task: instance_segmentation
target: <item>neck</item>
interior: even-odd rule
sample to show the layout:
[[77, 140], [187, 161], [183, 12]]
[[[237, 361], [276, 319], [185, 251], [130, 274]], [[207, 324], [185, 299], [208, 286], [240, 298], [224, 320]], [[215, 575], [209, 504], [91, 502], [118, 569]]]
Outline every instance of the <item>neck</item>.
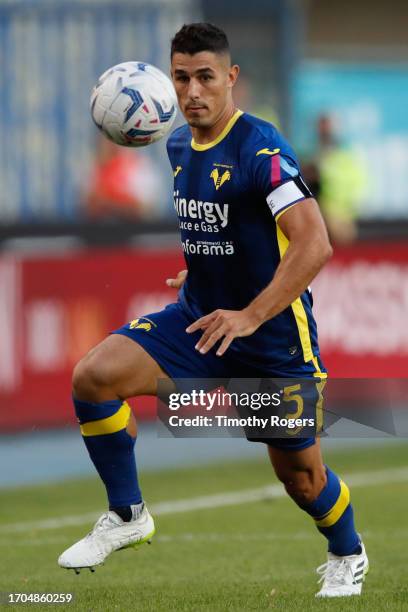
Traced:
[[198, 144], [208, 144], [217, 138], [217, 137], [223, 130], [237, 110], [232, 100], [228, 105], [212, 126], [203, 128], [199, 127], [191, 127], [191, 130], [194, 141]]

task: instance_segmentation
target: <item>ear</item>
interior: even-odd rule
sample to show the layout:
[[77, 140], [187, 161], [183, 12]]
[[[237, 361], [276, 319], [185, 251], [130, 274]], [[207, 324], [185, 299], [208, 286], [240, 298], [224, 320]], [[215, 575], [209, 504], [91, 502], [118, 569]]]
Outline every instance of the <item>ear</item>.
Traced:
[[238, 65], [234, 64], [229, 70], [228, 77], [228, 87], [232, 88], [234, 85], [238, 77], [240, 69]]

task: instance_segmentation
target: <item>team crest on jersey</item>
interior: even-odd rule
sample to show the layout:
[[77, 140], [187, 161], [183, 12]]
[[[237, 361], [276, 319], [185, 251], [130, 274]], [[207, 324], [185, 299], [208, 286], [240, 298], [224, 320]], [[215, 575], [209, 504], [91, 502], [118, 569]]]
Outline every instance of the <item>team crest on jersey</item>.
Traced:
[[182, 171], [182, 166], [178, 165], [174, 171], [173, 174], [174, 174], [174, 178], [176, 178], [178, 174]]
[[147, 319], [143, 317], [131, 321], [129, 324], [129, 328], [132, 329], [142, 329], [146, 331], [150, 331], [151, 330], [154, 323]]
[[231, 171], [232, 167], [224, 164], [212, 164], [215, 166], [209, 177], [213, 179], [216, 190], [219, 190], [222, 185], [227, 181], [231, 180]]

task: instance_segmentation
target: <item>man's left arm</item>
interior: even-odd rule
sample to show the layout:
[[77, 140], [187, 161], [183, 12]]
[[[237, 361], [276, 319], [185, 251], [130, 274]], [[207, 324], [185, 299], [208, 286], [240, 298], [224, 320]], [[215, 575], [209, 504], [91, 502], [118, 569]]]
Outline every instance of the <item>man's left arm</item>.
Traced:
[[223, 339], [216, 354], [222, 356], [235, 338], [248, 336], [255, 332], [258, 327], [281, 312], [296, 300], [306, 289], [310, 283], [331, 256], [332, 252], [325, 225], [316, 201], [312, 198], [307, 198], [288, 208], [279, 218], [277, 222], [280, 229], [288, 241], [288, 245], [274, 276], [270, 283], [247, 307], [239, 311], [219, 309], [199, 319], [187, 328], [186, 332], [191, 333], [200, 329], [205, 331], [195, 347], [203, 354], [208, 352], [218, 340]]

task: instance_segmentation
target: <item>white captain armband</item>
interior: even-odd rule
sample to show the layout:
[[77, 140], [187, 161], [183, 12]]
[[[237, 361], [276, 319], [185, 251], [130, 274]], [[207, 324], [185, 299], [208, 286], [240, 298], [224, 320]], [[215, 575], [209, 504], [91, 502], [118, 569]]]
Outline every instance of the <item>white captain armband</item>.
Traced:
[[292, 179], [278, 186], [267, 196], [266, 200], [272, 213], [275, 218], [288, 208], [306, 198], [314, 197], [300, 176], [297, 176]]

